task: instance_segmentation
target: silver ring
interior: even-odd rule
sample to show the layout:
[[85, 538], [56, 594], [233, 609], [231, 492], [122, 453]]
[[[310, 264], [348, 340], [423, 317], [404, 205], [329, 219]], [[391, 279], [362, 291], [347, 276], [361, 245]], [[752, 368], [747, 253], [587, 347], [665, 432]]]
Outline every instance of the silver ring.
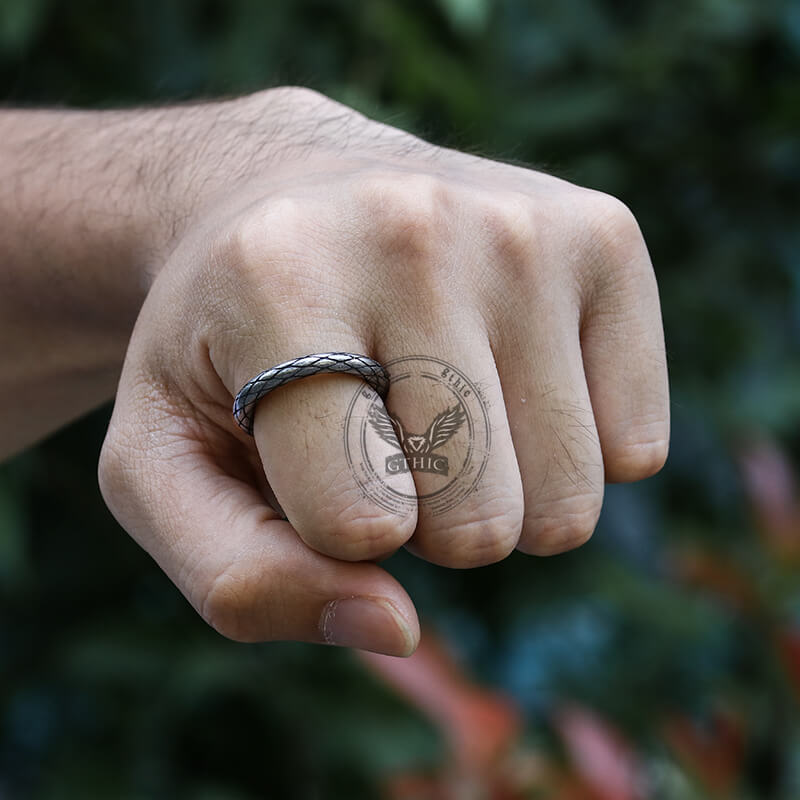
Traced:
[[364, 355], [345, 352], [331, 352], [314, 354], [292, 359], [260, 373], [245, 384], [236, 396], [233, 408], [233, 415], [238, 425], [249, 434], [253, 435], [255, 409], [258, 402], [276, 388], [298, 379], [321, 373], [341, 373], [355, 375], [362, 378], [381, 398], [385, 398], [389, 388], [389, 376], [385, 368], [378, 362]]

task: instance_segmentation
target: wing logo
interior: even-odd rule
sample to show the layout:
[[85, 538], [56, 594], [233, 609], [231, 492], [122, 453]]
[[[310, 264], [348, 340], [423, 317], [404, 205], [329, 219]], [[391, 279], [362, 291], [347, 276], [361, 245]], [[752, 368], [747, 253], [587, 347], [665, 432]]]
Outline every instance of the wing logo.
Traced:
[[[402, 419], [386, 408], [372, 389], [360, 384], [355, 391], [344, 418], [343, 445], [348, 466], [363, 495], [385, 510], [405, 516], [423, 507], [430, 516], [445, 513], [471, 495], [482, 479], [491, 454], [491, 427], [489, 423], [488, 406], [483, 390], [458, 368], [440, 359], [421, 355], [406, 355], [384, 363], [391, 380], [389, 403], [396, 402]], [[405, 405], [400, 406], [400, 398], [416, 397], [425, 403], [417, 408], [415, 420]]]
[[449, 471], [448, 457], [434, 452], [449, 441], [458, 431], [466, 420], [466, 411], [460, 402], [437, 415], [423, 434], [416, 434], [408, 432], [397, 416], [390, 415], [382, 405], [376, 404], [371, 405], [368, 411], [368, 420], [381, 439], [401, 451], [386, 457], [385, 464], [387, 474], [412, 471], [427, 472], [447, 476]]

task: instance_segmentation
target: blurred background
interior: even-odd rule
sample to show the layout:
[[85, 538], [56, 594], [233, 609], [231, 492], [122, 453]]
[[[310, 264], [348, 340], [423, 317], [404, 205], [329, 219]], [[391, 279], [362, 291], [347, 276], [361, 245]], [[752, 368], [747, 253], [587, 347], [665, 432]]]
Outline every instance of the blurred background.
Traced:
[[232, 94], [289, 82], [312, 86], [367, 113], [442, 144], [543, 167], [572, 181], [614, 193], [634, 209], [648, 242], [661, 287], [672, 386], [673, 438], [669, 463], [660, 475], [641, 484], [609, 487], [601, 523], [591, 543], [571, 554], [541, 560], [517, 555], [498, 565], [468, 572], [439, 569], [400, 552], [388, 564], [414, 597], [427, 630], [419, 657], [405, 662], [298, 644], [238, 645], [207, 629], [167, 579], [112, 521], [96, 488], [95, 465], [109, 411], [103, 410], [0, 468], [0, 798], [321, 798], [610, 800], [724, 798], [795, 800], [800, 796], [800, 504], [794, 467], [800, 461], [800, 4], [794, 0], [559, 0], [361, 0], [114, 0], [0, 0], [0, 90], [6, 105], [116, 106]]

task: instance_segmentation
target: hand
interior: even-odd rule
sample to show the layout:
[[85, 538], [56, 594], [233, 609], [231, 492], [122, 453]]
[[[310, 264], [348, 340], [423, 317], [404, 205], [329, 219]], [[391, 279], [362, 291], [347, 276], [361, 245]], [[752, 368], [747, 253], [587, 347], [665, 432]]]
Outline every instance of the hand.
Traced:
[[[147, 295], [130, 342], [99, 470], [102, 495], [121, 524], [147, 549], [205, 619], [225, 636], [244, 641], [286, 639], [326, 642], [400, 655], [412, 652], [420, 635], [413, 603], [398, 583], [373, 562], [404, 545], [426, 560], [452, 567], [473, 567], [501, 560], [515, 548], [544, 556], [585, 543], [599, 518], [604, 481], [633, 481], [657, 472], [667, 457], [668, 391], [657, 288], [643, 238], [631, 213], [617, 200], [540, 173], [439, 149], [304, 90], [281, 90], [242, 101], [265, 104], [260, 120], [282, 113], [285, 126], [273, 122], [268, 161], [256, 159], [186, 217], [185, 233]], [[489, 430], [473, 442], [483, 473], [471, 491], [442, 513], [429, 498], [388, 509], [371, 496], [344, 453], [348, 407], [363, 383], [347, 375], [314, 376], [280, 387], [258, 405], [253, 439], [237, 428], [231, 416], [232, 397], [254, 374], [296, 356], [333, 350], [367, 354], [383, 363], [414, 354], [447, 363], [477, 387]], [[387, 409], [413, 432], [420, 432], [443, 408], [418, 382], [400, 381], [391, 387]], [[391, 479], [400, 496], [435, 492], [441, 474], [401, 471]], [[360, 424], [383, 455], [400, 452], [362, 420]], [[468, 439], [454, 436], [449, 445], [455, 465]], [[218, 150], [229, 159], [235, 141]]]

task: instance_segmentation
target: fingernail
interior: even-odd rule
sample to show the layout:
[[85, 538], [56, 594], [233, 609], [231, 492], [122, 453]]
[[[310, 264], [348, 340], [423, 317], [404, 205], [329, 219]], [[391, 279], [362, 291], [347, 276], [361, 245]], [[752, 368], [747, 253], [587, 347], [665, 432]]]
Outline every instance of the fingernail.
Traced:
[[320, 630], [326, 643], [347, 647], [352, 647], [393, 656], [409, 656], [415, 648], [415, 639], [408, 623], [390, 602], [382, 598], [350, 597], [332, 601], [324, 608], [320, 621]]

